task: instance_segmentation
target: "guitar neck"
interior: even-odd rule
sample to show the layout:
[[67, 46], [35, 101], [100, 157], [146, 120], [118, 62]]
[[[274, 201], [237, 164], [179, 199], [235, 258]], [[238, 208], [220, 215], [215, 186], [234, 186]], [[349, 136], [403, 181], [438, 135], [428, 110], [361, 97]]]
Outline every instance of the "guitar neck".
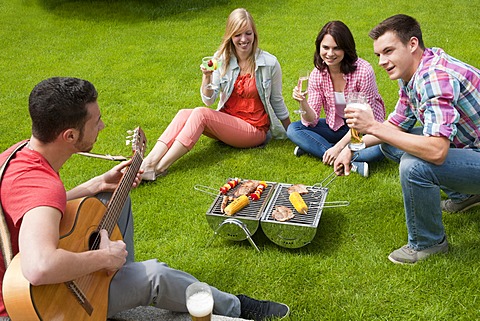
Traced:
[[142, 155], [138, 152], [136, 152], [132, 158], [132, 163], [128, 167], [125, 172], [119, 184], [115, 190], [107, 206], [106, 212], [102, 220], [99, 225], [99, 230], [104, 229], [108, 231], [109, 237], [117, 223], [120, 216], [126, 200], [129, 194], [139, 169], [142, 163], [143, 159]]

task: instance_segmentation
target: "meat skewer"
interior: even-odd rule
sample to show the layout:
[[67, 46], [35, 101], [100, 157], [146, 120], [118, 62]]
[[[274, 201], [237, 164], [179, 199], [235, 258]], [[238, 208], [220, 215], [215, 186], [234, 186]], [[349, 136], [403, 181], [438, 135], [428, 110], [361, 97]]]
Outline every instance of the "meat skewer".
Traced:
[[242, 183], [242, 184], [238, 186], [234, 193], [234, 197], [238, 197], [242, 195], [248, 195], [255, 191], [255, 190], [259, 184], [259, 182], [254, 180], [249, 180]]

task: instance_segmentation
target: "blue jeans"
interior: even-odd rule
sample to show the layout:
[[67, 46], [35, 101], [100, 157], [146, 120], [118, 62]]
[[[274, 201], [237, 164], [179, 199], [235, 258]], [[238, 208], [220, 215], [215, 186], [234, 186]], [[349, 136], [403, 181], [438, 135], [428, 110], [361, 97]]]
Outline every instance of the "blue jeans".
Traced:
[[[451, 148], [443, 165], [436, 165], [406, 153], [388, 144], [382, 144], [381, 148], [386, 157], [399, 163], [400, 180], [402, 189], [408, 234], [408, 243], [414, 250], [422, 250], [440, 243], [445, 238], [445, 231], [442, 220], [441, 199], [440, 189], [444, 191], [451, 199], [458, 202], [464, 200], [472, 195], [480, 194], [480, 150]], [[421, 135], [421, 128], [417, 127], [410, 132]]]
[[[290, 124], [287, 130], [287, 137], [302, 150], [318, 158], [322, 159], [325, 152], [343, 138], [349, 130], [348, 126], [344, 125], [334, 132], [326, 123], [325, 119], [321, 118], [315, 127], [310, 127], [304, 126], [299, 120]], [[356, 162], [373, 162], [381, 160], [385, 158], [378, 145], [376, 145], [354, 153], [353, 158], [357, 155]]]

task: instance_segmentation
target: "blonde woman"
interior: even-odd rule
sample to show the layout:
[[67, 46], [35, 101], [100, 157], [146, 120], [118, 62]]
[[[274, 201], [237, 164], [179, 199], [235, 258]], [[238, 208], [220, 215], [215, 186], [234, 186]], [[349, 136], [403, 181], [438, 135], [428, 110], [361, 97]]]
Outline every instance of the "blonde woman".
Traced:
[[[265, 144], [271, 138], [286, 139], [286, 130], [290, 122], [289, 113], [282, 95], [282, 73], [280, 65], [276, 57], [258, 48], [258, 34], [253, 18], [247, 10], [240, 8], [235, 10], [228, 16], [224, 37], [215, 55], [223, 62], [217, 70], [210, 71], [200, 67], [203, 74], [200, 92], [202, 99], [206, 106], [180, 110], [157, 141], [154, 147], [142, 164], [144, 171], [142, 180], [153, 181], [158, 177], [166, 174], [167, 169], [177, 160], [192, 149], [202, 134], [236, 148], [250, 148]], [[212, 82], [219, 84], [218, 89], [211, 89], [207, 85]], [[219, 97], [219, 102], [216, 110], [209, 108]]]

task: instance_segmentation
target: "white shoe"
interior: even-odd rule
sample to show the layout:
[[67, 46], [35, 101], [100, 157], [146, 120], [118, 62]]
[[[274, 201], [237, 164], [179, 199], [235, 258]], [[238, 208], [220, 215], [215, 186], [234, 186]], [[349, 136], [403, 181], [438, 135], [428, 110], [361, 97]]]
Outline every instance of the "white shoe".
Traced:
[[354, 172], [358, 173], [360, 176], [365, 177], [365, 178], [369, 176], [369, 167], [367, 162], [353, 162], [351, 171]]
[[298, 157], [301, 157], [299, 156], [303, 155], [307, 153], [298, 146], [296, 146], [294, 150], [294, 155]]

